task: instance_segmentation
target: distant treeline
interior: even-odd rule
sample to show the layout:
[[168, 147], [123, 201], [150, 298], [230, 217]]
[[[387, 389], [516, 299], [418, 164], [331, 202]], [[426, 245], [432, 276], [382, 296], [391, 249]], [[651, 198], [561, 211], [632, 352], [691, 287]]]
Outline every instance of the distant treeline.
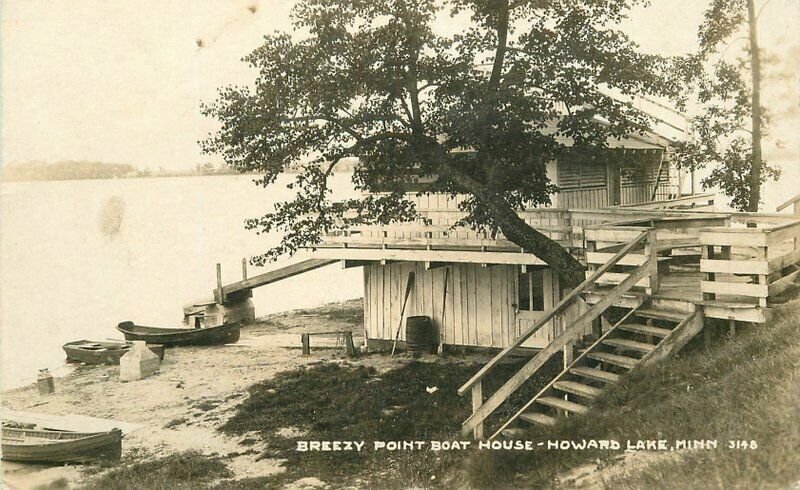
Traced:
[[2, 174], [3, 180], [10, 181], [66, 180], [79, 179], [104, 179], [125, 177], [138, 174], [138, 170], [131, 165], [88, 161], [61, 161], [52, 163], [35, 161], [10, 164], [2, 166]]
[[[93, 161], [69, 161], [50, 162], [33, 161], [3, 165], [1, 169], [2, 181], [34, 181], [104, 179], [125, 178], [225, 175], [239, 174], [236, 170], [224, 165], [216, 166], [211, 163], [198, 164], [192, 169], [180, 171], [169, 171], [160, 166], [158, 170], [140, 169], [130, 164], [112, 163]], [[336, 165], [336, 171], [352, 171], [354, 164], [348, 161], [343, 161]], [[291, 173], [297, 172], [299, 168], [289, 168], [286, 172]]]
[[208, 175], [236, 174], [236, 171], [227, 167], [216, 167], [210, 163], [196, 165], [194, 169], [183, 171], [168, 171], [163, 168], [154, 171], [150, 169], [140, 169], [130, 164], [111, 163], [92, 161], [65, 161], [51, 162], [32, 161], [28, 162], [8, 164], [2, 166], [2, 179], [6, 181], [76, 180], [126, 178]]

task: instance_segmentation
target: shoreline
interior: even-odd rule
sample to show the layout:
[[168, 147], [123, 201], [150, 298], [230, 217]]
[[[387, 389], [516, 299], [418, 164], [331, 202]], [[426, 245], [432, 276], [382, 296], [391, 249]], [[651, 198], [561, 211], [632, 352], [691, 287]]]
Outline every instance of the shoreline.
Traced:
[[[56, 389], [53, 395], [39, 396], [35, 383], [2, 392], [2, 408], [57, 415], [78, 414], [136, 424], [142, 426], [123, 438], [123, 464], [193, 450], [225, 458], [236, 479], [271, 475], [283, 471], [281, 460], [266, 458], [248, 451], [240, 444], [242, 437], [223, 436], [217, 429], [247, 395], [248, 387], [284, 371], [319, 362], [344, 359], [343, 354], [333, 349], [314, 349], [311, 356], [302, 357], [300, 332], [351, 329], [358, 346], [363, 340], [362, 326], [354, 321], [357, 315], [340, 314], [359, 311], [361, 299], [326, 305], [318, 308], [277, 313], [260, 318], [253, 324], [243, 326], [239, 343], [221, 346], [168, 348], [158, 374], [139, 381], [123, 382], [119, 381], [119, 366], [102, 365], [77, 367], [64, 377], [55, 377]], [[12, 488], [29, 488], [45, 485], [81, 486], [97, 470], [97, 466], [45, 466], [2, 462], [2, 480]], [[319, 342], [321, 346], [334, 344]]]

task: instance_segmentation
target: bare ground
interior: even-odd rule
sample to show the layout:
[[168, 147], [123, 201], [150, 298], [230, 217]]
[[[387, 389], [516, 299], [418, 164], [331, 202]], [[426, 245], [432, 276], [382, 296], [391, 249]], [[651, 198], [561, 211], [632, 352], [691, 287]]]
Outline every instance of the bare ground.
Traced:
[[[321, 360], [342, 357], [336, 349], [314, 349], [312, 357], [301, 357], [299, 332], [309, 331], [352, 330], [358, 346], [361, 324], [354, 321], [361, 301], [350, 301], [313, 310], [300, 310], [268, 316], [243, 329], [240, 341], [233, 346], [168, 348], [159, 373], [145, 380], [125, 383], [119, 381], [119, 366], [83, 366], [65, 377], [56, 379], [56, 393], [45, 397], [39, 395], [35, 385], [4, 392], [1, 400], [4, 408], [62, 415], [77, 414], [141, 424], [141, 428], [125, 436], [123, 443], [123, 457], [158, 457], [191, 449], [222, 457], [238, 478], [266, 476], [282, 470], [280, 460], [262, 459], [240, 443], [242, 438], [231, 438], [218, 433], [217, 428], [246, 394], [246, 389], [255, 383], [272, 377], [279, 372]], [[88, 475], [77, 466], [50, 467], [5, 463], [2, 467], [3, 483], [12, 488], [33, 488], [43, 486], [76, 486]], [[315, 339], [312, 347], [335, 346], [334, 340]], [[394, 359], [386, 367], [400, 361]]]

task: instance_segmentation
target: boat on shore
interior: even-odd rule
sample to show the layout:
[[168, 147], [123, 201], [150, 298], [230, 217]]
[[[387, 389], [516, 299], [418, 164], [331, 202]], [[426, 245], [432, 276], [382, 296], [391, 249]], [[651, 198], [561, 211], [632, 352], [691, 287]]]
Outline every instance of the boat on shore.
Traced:
[[166, 346], [205, 345], [213, 345], [235, 343], [240, 339], [240, 322], [228, 323], [212, 327], [196, 328], [171, 328], [151, 327], [136, 325], [132, 322], [127, 321], [119, 324], [116, 328], [124, 334], [126, 341], [139, 340]]
[[[100, 341], [81, 340], [67, 343], [62, 346], [66, 354], [68, 362], [82, 362], [86, 364], [120, 364], [120, 358], [130, 350], [132, 343], [128, 342]], [[146, 346], [162, 360], [164, 357], [164, 346], [159, 344], [149, 344]]]
[[30, 463], [53, 463], [57, 464], [74, 463], [81, 463], [100, 460], [119, 460], [121, 456], [122, 440], [122, 433], [120, 429], [114, 429], [103, 432], [78, 432], [28, 429], [24, 428], [2, 427], [2, 460]]

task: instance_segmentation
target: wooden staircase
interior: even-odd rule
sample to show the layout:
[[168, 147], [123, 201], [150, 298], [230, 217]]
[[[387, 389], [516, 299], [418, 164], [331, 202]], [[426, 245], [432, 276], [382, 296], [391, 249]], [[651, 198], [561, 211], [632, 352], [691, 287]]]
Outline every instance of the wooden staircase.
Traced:
[[[592, 401], [601, 395], [606, 386], [618, 382], [621, 376], [638, 366], [663, 359], [681, 348], [703, 328], [703, 307], [693, 305], [684, 312], [652, 306], [650, 299], [658, 287], [658, 247], [654, 228], [631, 228], [611, 230], [612, 238], [618, 236], [630, 241], [614, 247], [615, 252], [592, 252], [588, 259], [590, 266], [586, 279], [562, 299], [556, 306], [516, 339], [514, 343], [500, 352], [459, 389], [459, 396], [471, 391], [473, 412], [462, 424], [462, 433], [484, 439], [484, 421], [544, 365], [554, 355], [563, 352], [565, 369], [500, 426], [488, 439], [497, 437], [518, 420], [534, 424], [553, 425], [561, 415], [587, 413]], [[483, 378], [532, 335], [552, 319], [562, 315], [587, 293], [600, 294], [600, 299], [573, 321], [543, 349], [525, 364], [494, 393], [484, 400], [482, 385]], [[633, 288], [640, 288], [638, 303], [613, 324], [596, 334], [596, 339], [573, 360], [573, 347], [584, 335], [588, 326], [596, 325], [623, 296], [628, 295]]]
[[644, 307], [649, 303], [646, 301], [628, 312], [579, 355], [558, 375], [498, 429], [495, 435], [499, 435], [517, 419], [533, 424], [554, 425], [559, 417], [571, 414], [582, 414], [589, 411], [591, 403], [602, 394], [606, 387], [619, 381], [620, 377], [638, 366], [662, 359], [680, 348], [702, 329], [702, 312], [698, 310], [688, 313]]

